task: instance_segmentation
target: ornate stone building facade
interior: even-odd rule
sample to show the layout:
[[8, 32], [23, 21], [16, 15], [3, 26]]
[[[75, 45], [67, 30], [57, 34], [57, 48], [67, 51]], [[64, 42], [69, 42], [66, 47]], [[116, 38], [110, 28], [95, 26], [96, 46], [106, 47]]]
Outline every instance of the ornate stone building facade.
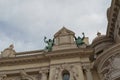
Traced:
[[41, 50], [22, 52], [16, 52], [13, 45], [10, 45], [9, 48], [8, 48], [1, 52], [0, 61], [0, 80], [120, 80], [120, 0], [112, 0], [112, 2], [111, 7], [107, 10], [108, 24], [107, 31], [106, 35], [101, 35], [101, 33], [98, 33], [98, 36], [93, 40], [92, 44], [89, 44], [88, 39], [83, 33], [83, 38], [80, 37], [76, 38], [74, 32], [64, 27], [55, 34], [53, 40], [49, 39], [47, 42], [45, 37], [45, 41], [48, 45], [45, 50]]

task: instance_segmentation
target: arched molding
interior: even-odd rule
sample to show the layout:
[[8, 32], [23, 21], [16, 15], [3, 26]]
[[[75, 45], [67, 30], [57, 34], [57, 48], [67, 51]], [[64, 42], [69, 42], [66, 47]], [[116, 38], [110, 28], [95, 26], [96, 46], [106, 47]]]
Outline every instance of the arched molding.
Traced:
[[62, 73], [62, 80], [65, 80], [67, 76], [67, 80], [70, 80], [70, 75], [69, 71], [65, 70], [63, 70]]
[[118, 44], [116, 44], [111, 47], [103, 52], [102, 54], [98, 56], [95, 62], [94, 66], [98, 68], [98, 71], [100, 71], [105, 62], [111, 57], [116, 55], [116, 54], [120, 53], [120, 43]]
[[97, 64], [96, 68], [97, 66], [98, 73], [102, 75], [103, 80], [105, 79], [106, 80], [116, 80], [114, 78], [118, 77], [119, 75], [120, 77], [120, 66], [119, 68], [120, 64], [119, 65], [120, 62], [120, 44], [117, 44], [113, 46], [104, 52], [99, 56], [99, 59], [98, 57], [95, 63], [96, 66]]

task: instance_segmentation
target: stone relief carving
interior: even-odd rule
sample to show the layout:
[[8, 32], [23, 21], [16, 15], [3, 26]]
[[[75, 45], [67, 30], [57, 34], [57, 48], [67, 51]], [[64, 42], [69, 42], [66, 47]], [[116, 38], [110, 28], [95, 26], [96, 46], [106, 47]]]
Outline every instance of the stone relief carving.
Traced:
[[21, 70], [20, 72], [21, 78], [21, 80], [34, 80], [33, 77], [32, 77], [25, 72], [25, 70]]
[[107, 65], [103, 67], [100, 73], [103, 75], [103, 80], [111, 80], [111, 79], [116, 77], [119, 76], [120, 76], [120, 63], [119, 65], [120, 61], [120, 53], [119, 53], [117, 54], [116, 54], [110, 57], [104, 64], [108, 64]]
[[16, 76], [12, 77], [14, 76], [10, 77], [9, 77], [5, 74], [1, 74], [0, 76], [0, 80], [21, 80], [21, 78]]
[[25, 70], [23, 69], [24, 70], [20, 70], [19, 73], [21, 75], [15, 76], [16, 75], [10, 76], [6, 76], [8, 75], [2, 74], [0, 76], [0, 80], [48, 80], [48, 74], [49, 70], [47, 69], [41, 70], [40, 69], [39, 74], [33, 74], [31, 75], [27, 74]]
[[109, 58], [107, 61], [108, 65], [103, 68], [101, 72], [102, 72], [103, 76], [103, 80], [107, 80], [111, 79], [110, 74], [113, 70], [113, 65], [112, 61], [113, 63], [113, 58]]
[[4, 75], [0, 75], [0, 80], [7, 80], [7, 75], [3, 74]]
[[59, 67], [56, 67], [55, 72], [55, 80], [56, 80], [60, 79], [57, 77], [59, 77], [60, 69]]
[[1, 52], [1, 56], [2, 58], [7, 57], [15, 57], [15, 53], [16, 53], [14, 49], [13, 50], [14, 47], [12, 43], [10, 46], [3, 51]]
[[41, 79], [39, 80], [48, 80], [48, 74], [49, 70], [47, 69], [42, 69], [44, 70], [40, 70], [39, 72], [41, 75]]
[[120, 69], [120, 54], [118, 55], [117, 55], [114, 57], [112, 58], [114, 59], [113, 62], [113, 68], [118, 69]]
[[61, 64], [63, 65], [56, 66], [54, 70], [53, 80], [62, 80], [62, 72], [65, 70], [69, 71], [70, 75], [70, 80], [79, 80], [78, 70], [77, 67], [73, 66], [75, 65], [67, 64]]

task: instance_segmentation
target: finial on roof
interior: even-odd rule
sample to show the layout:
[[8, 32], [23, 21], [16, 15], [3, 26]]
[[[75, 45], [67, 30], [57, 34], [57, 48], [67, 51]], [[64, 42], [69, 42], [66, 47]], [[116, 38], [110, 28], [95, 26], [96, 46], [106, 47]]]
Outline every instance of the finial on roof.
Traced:
[[66, 27], [64, 25], [62, 29], [66, 29]]
[[99, 32], [97, 32], [97, 36], [100, 37], [101, 35], [101, 33]]
[[11, 49], [15, 48], [14, 47], [14, 45], [12, 44], [8, 47]]
[[65, 28], [65, 26], [62, 27]]

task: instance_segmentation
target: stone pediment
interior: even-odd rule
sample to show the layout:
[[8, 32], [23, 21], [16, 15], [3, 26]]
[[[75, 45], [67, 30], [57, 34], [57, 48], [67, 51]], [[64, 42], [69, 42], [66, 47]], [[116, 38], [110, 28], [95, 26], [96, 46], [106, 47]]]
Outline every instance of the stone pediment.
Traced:
[[74, 39], [75, 41], [75, 33], [72, 31], [64, 27], [58, 31], [54, 36], [54, 40], [55, 42], [53, 48], [53, 50], [57, 50], [64, 49], [76, 48], [76, 45]]
[[72, 31], [64, 27], [62, 29], [57, 32], [54, 36], [55, 38], [59, 36], [63, 36], [70, 35], [74, 35], [76, 34]]

